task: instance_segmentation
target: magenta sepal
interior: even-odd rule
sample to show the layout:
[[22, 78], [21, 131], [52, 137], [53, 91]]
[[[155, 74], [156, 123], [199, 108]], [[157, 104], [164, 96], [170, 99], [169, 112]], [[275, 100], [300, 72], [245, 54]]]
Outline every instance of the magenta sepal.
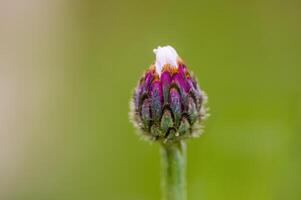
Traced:
[[171, 76], [169, 71], [164, 71], [161, 75], [160, 79], [161, 81], [163, 95], [163, 99], [164, 105], [168, 103], [169, 91], [169, 89], [171, 81]]

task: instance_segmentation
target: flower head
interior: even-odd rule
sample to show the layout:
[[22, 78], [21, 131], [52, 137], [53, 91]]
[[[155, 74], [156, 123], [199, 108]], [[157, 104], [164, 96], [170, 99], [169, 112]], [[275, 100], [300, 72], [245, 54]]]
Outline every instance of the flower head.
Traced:
[[165, 142], [172, 142], [199, 135], [200, 123], [205, 116], [205, 109], [204, 104], [206, 100], [206, 96], [202, 90], [200, 89], [196, 80], [191, 74], [176, 52], [175, 49], [170, 46], [164, 46], [153, 50], [156, 56], [155, 64], [152, 64], [148, 70], [144, 74], [140, 80], [135, 90], [131, 103], [131, 115], [133, 122], [140, 131], [142, 135], [150, 139]]

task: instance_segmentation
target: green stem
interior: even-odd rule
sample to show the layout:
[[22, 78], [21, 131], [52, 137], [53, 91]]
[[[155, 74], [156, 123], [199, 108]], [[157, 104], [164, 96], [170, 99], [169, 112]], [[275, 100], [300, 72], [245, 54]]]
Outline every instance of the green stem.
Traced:
[[185, 175], [186, 165], [186, 145], [184, 141], [172, 144], [161, 144], [161, 149], [162, 175], [161, 179], [162, 193], [162, 200], [186, 200], [186, 179]]

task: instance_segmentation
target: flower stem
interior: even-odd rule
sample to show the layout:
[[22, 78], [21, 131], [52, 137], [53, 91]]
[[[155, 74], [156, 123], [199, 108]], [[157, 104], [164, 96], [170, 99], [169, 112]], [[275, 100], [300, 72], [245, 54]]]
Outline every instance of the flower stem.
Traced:
[[186, 178], [185, 174], [186, 168], [186, 145], [184, 141], [179, 142], [170, 144], [161, 144], [161, 166], [162, 170], [161, 174], [162, 200], [186, 200]]

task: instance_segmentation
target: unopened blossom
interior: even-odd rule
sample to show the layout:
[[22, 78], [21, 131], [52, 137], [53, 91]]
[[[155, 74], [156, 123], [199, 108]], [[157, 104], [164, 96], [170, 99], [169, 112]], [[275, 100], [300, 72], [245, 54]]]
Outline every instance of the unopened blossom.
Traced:
[[200, 88], [195, 77], [190, 72], [173, 47], [169, 46], [164, 46], [153, 50], [156, 58], [154, 63], [145, 72], [138, 83], [131, 100], [131, 117], [134, 124], [140, 131], [141, 135], [152, 140], [164, 142], [170, 142], [177, 141], [188, 138], [198, 136], [200, 132], [201, 123], [205, 116], [205, 108], [204, 104], [206, 100], [206, 95]]

